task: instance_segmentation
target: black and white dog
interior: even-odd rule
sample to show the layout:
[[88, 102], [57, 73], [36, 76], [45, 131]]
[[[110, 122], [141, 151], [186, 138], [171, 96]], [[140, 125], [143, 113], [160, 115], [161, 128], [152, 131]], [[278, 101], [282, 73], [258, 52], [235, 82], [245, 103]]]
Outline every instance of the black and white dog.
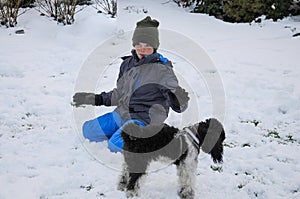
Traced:
[[194, 199], [194, 194], [195, 174], [197, 166], [198, 155], [200, 151], [200, 148], [205, 152], [210, 154], [214, 162], [222, 162], [223, 154], [223, 142], [225, 138], [225, 132], [222, 125], [217, 119], [212, 118], [205, 121], [206, 122], [201, 122], [189, 127], [187, 127], [182, 130], [172, 127], [166, 124], [158, 125], [150, 125], [143, 127], [141, 127], [134, 123], [129, 123], [123, 128], [122, 137], [124, 141], [123, 152], [125, 161], [122, 173], [118, 187], [119, 190], [126, 191], [126, 196], [131, 197], [138, 196], [139, 192], [140, 184], [139, 182], [142, 176], [146, 174], [146, 171], [151, 161], [164, 160], [171, 160], [177, 167], [177, 173], [179, 177], [179, 186], [178, 195], [183, 199]]

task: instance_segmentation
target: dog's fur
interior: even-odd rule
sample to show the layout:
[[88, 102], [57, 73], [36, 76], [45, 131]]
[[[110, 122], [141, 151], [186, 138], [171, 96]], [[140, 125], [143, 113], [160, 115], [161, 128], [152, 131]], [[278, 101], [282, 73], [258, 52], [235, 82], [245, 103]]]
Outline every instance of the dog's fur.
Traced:
[[194, 132], [199, 141], [198, 145], [193, 144], [194, 140], [189, 137], [186, 129], [180, 130], [166, 124], [158, 125], [149, 125], [145, 127], [141, 127], [134, 123], [130, 123], [125, 126], [124, 127], [121, 135], [124, 141], [123, 152], [125, 162], [123, 166], [123, 170], [118, 187], [119, 190], [126, 191], [127, 197], [133, 197], [138, 195], [141, 177], [146, 174], [147, 168], [151, 161], [155, 161], [164, 158], [172, 161], [177, 167], [177, 173], [179, 177], [179, 188], [178, 193], [181, 199], [194, 199], [194, 187], [195, 175], [199, 151], [199, 146], [205, 152], [210, 154], [214, 162], [223, 162], [223, 142], [225, 138], [225, 132], [222, 125], [217, 119], [212, 118], [186, 128], [188, 128]]

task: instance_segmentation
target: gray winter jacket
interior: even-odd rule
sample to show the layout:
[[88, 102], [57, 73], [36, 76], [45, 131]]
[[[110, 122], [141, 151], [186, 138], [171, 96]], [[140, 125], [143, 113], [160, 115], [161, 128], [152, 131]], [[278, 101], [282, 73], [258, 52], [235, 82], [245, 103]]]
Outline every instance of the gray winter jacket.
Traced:
[[117, 106], [116, 110], [124, 120], [137, 119], [147, 124], [153, 123], [155, 124], [164, 122], [168, 115], [170, 106], [177, 112], [181, 112], [184, 111], [171, 104], [169, 96], [170, 92], [174, 93], [178, 87], [178, 81], [173, 71], [171, 62], [156, 52], [139, 60], [134, 50], [132, 52], [132, 56], [123, 57], [123, 61], [120, 67], [120, 70], [116, 88], [109, 92], [103, 92], [100, 94], [102, 98], [102, 103], [107, 106]]

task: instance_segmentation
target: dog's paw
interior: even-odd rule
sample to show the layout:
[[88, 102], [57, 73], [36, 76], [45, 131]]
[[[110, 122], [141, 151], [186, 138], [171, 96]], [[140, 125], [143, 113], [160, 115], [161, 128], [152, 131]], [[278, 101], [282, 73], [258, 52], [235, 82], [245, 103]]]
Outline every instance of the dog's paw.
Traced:
[[125, 191], [126, 189], [126, 183], [122, 183], [120, 182], [117, 187], [117, 190], [121, 191]]
[[181, 199], [194, 199], [194, 193], [193, 189], [189, 188], [182, 188], [178, 193], [178, 194], [180, 198]]
[[127, 190], [126, 193], [126, 197], [129, 198], [137, 197], [138, 195], [137, 191], [131, 190]]
[[117, 188], [117, 190], [123, 191], [127, 191], [126, 190], [128, 183], [128, 175], [126, 166], [123, 167], [126, 167], [122, 169], [124, 169], [122, 176], [120, 176], [120, 178]]

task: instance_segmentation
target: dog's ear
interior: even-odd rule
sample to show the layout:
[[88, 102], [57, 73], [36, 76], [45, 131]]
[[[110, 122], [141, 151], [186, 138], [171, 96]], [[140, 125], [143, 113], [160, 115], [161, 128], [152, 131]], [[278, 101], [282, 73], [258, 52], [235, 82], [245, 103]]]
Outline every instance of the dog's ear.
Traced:
[[209, 124], [207, 121], [203, 122], [202, 120], [198, 125], [197, 131], [200, 146], [202, 146], [203, 143], [206, 136]]
[[200, 139], [201, 137], [200, 142], [202, 142], [202, 146], [201, 147], [204, 152], [209, 153], [213, 150], [214, 146], [217, 145], [219, 140], [223, 141], [225, 139], [225, 135], [224, 130], [222, 125], [218, 120], [214, 118], [209, 118], [211, 119], [208, 119], [204, 122], [200, 122], [198, 128]]
[[204, 139], [203, 145], [202, 146], [202, 150], [207, 153], [210, 153], [213, 148], [218, 141], [219, 138], [223, 130], [223, 128], [220, 122], [217, 120], [213, 118], [209, 119], [207, 119], [206, 122], [207, 127], [206, 131], [206, 135]]

